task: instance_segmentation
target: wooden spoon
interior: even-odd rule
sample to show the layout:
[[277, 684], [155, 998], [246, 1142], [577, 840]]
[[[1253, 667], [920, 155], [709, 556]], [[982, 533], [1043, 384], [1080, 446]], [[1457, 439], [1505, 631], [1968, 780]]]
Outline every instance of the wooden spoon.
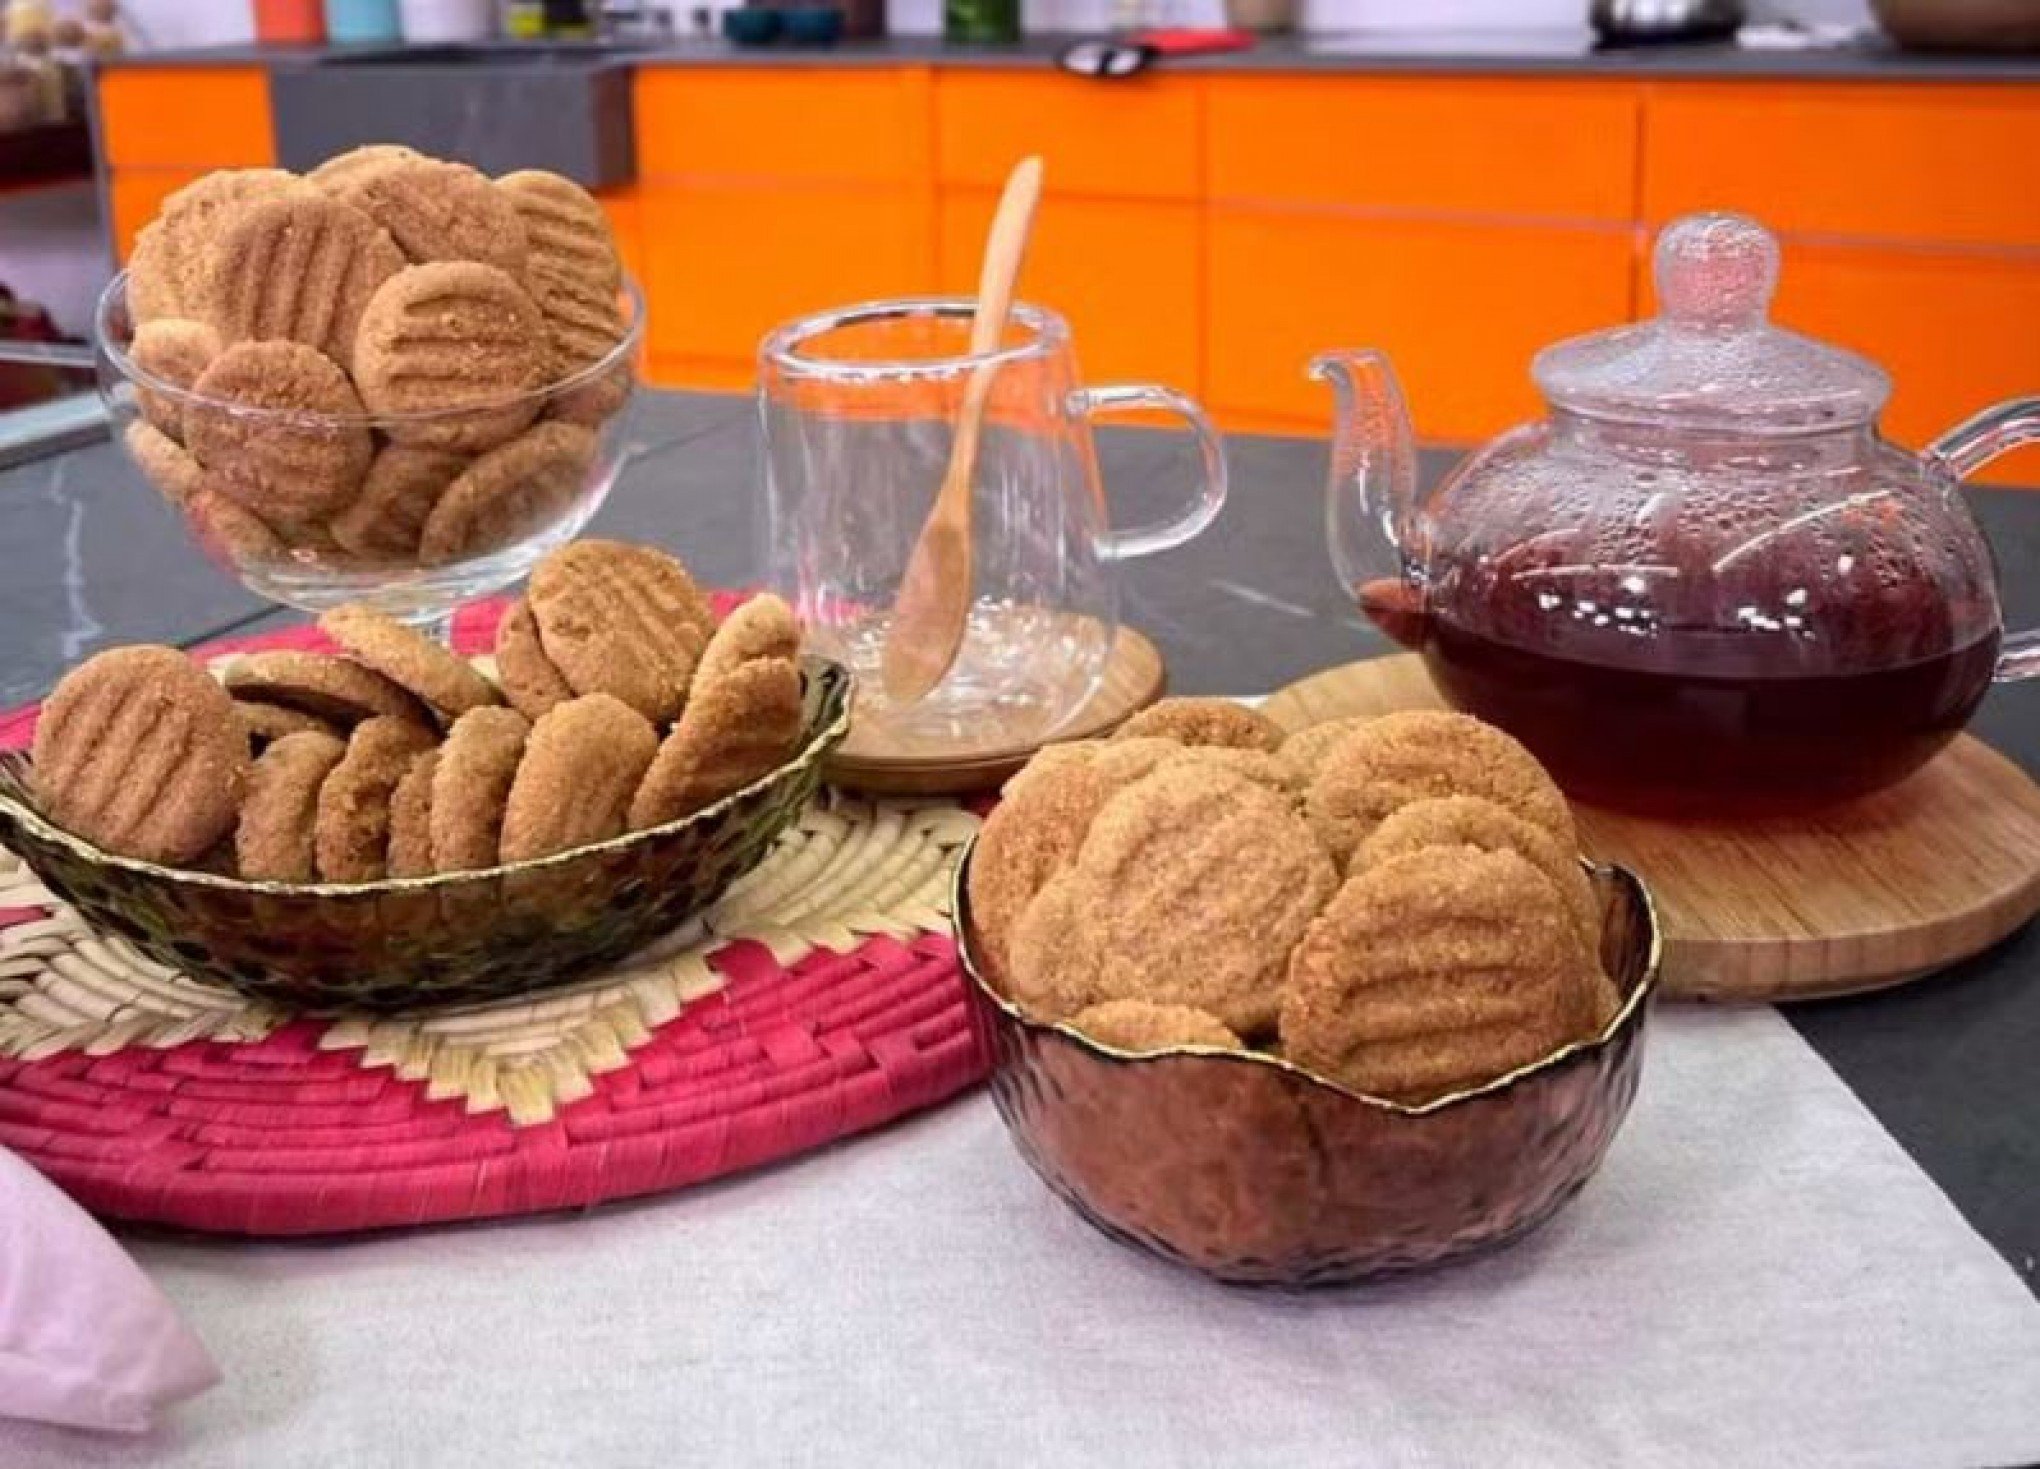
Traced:
[[[911, 703], [926, 695], [949, 672], [964, 637], [973, 596], [972, 532], [972, 474], [983, 415], [995, 372], [992, 364], [980, 364], [968, 380], [944, 478], [906, 569], [882, 654], [882, 682], [893, 703]], [[1002, 340], [1041, 188], [1042, 160], [1032, 156], [1019, 161], [1009, 176], [988, 235], [970, 339], [970, 353], [975, 357], [996, 350]]]

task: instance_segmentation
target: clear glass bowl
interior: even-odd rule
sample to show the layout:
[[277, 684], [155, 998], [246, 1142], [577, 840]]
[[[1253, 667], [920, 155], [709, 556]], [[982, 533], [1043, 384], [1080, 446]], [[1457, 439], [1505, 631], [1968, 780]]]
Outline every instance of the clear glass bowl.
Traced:
[[[643, 297], [629, 280], [620, 293], [625, 332], [610, 354], [578, 373], [537, 390], [441, 412], [336, 414], [235, 402], [181, 386], [138, 365], [130, 351], [134, 333], [123, 272], [103, 292], [94, 321], [100, 389], [115, 432], [143, 474], [180, 513], [195, 540], [224, 568], [261, 597], [314, 613], [345, 603], [365, 603], [413, 624], [439, 627], [459, 603], [519, 581], [545, 553], [573, 537], [604, 501], [622, 462], [644, 324]], [[278, 517], [260, 484], [301, 474], [359, 479], [352, 491], [310, 516]]]

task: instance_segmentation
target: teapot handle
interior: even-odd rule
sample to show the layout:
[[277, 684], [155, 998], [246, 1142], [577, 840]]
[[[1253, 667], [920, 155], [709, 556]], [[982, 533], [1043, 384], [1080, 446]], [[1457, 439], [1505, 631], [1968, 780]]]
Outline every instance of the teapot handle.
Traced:
[[[2023, 445], [2040, 442], [2040, 396], [2007, 400], [1983, 411], [1939, 437], [1925, 450], [1928, 460], [1937, 464], [1956, 480], [1964, 479], [1992, 460]], [[2003, 643], [1994, 676], [1997, 681], [2013, 681], [2040, 675], [2040, 629], [2008, 634]]]
[[1174, 548], [1196, 537], [1212, 524], [1224, 506], [1228, 491], [1228, 473], [1221, 436], [1200, 406], [1186, 395], [1161, 385], [1144, 384], [1103, 386], [1077, 390], [1072, 395], [1071, 406], [1088, 417], [1103, 414], [1148, 411], [1170, 412], [1184, 419], [1192, 432], [1202, 463], [1201, 482], [1185, 513], [1172, 520], [1125, 530], [1107, 531], [1100, 539], [1100, 554], [1109, 561], [1127, 560]]

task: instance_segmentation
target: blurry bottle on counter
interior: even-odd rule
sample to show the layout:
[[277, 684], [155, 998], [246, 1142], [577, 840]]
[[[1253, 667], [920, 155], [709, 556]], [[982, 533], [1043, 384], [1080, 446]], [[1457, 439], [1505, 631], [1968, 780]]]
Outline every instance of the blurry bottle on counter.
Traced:
[[403, 38], [407, 43], [439, 43], [485, 40], [493, 33], [494, 0], [400, 0], [400, 15]]
[[504, 0], [502, 7], [504, 34], [514, 39], [542, 39], [545, 33], [545, 18], [543, 0]]
[[254, 20], [257, 41], [266, 44], [316, 45], [326, 40], [323, 0], [254, 0]]
[[954, 44], [1013, 44], [1021, 39], [1021, 0], [944, 0], [944, 41]]
[[335, 43], [395, 42], [401, 37], [397, 0], [326, 0], [325, 15], [327, 38]]

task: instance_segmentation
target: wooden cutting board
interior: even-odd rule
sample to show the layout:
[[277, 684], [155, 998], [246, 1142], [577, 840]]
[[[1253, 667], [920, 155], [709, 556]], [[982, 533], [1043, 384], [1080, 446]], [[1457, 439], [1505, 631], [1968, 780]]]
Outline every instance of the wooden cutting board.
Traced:
[[[1669, 994], [1702, 999], [1782, 1001], [1875, 989], [1931, 974], [1990, 946], [2040, 912], [2040, 787], [2013, 762], [1966, 734], [1917, 775], [1890, 789], [1807, 817], [1751, 821], [1666, 821], [1574, 804], [1587, 854], [1631, 868], [1645, 880], [1657, 901], [1666, 937], [1665, 986]], [[1446, 706], [1418, 656], [1405, 654], [1354, 663], [1315, 675], [1278, 692], [1264, 707], [1270, 717], [1290, 731], [1344, 716]]]

